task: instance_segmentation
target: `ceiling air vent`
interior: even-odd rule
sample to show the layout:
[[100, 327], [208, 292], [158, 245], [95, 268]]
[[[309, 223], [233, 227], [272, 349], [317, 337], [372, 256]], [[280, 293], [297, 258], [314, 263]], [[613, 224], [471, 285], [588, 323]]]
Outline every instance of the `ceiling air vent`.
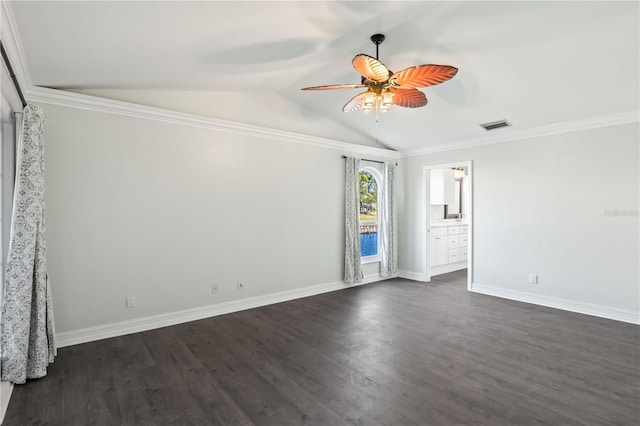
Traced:
[[498, 121], [481, 124], [479, 125], [482, 127], [487, 131], [489, 131], [504, 127], [508, 127], [512, 125], [506, 120], [500, 120]]

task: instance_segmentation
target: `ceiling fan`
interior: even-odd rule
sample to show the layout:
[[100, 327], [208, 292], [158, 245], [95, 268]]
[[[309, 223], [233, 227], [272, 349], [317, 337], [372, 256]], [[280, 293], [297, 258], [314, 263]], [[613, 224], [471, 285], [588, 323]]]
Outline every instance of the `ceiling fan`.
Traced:
[[426, 64], [410, 67], [394, 73], [378, 60], [378, 47], [385, 40], [385, 36], [381, 34], [375, 34], [371, 36], [371, 40], [376, 46], [376, 58], [363, 54], [356, 55], [352, 61], [353, 66], [362, 76], [360, 84], [343, 84], [307, 87], [300, 90], [326, 90], [360, 88], [366, 88], [367, 90], [358, 94], [349, 100], [343, 107], [343, 112], [349, 112], [361, 109], [366, 112], [373, 109], [377, 111], [388, 111], [392, 105], [409, 108], [424, 107], [427, 103], [427, 97], [418, 88], [436, 85], [447, 81], [456, 75], [458, 69], [454, 66]]

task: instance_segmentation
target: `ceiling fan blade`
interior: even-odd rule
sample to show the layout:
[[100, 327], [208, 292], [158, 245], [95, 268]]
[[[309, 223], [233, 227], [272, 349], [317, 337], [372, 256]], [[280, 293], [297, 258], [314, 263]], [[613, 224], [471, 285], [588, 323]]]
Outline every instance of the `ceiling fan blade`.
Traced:
[[366, 91], [358, 94], [352, 98], [345, 104], [343, 108], [343, 112], [349, 112], [357, 110], [361, 108], [362, 104], [362, 99]]
[[337, 85], [332, 85], [318, 86], [302, 88], [301, 90], [330, 90], [341, 89], [360, 88], [365, 87], [364, 85], [360, 84], [339, 84]]
[[394, 93], [393, 100], [393, 104], [402, 107], [411, 108], [415, 108], [422, 107], [427, 105], [427, 99], [424, 93], [416, 89], [398, 89], [393, 92]]
[[389, 79], [389, 83], [394, 87], [405, 89], [412, 89], [436, 85], [444, 82], [455, 76], [458, 70], [455, 66], [441, 65], [425, 64], [408, 68], [393, 74]]
[[352, 61], [354, 68], [366, 79], [376, 82], [384, 82], [388, 80], [391, 73], [383, 63], [368, 55], [364, 54], [357, 54]]

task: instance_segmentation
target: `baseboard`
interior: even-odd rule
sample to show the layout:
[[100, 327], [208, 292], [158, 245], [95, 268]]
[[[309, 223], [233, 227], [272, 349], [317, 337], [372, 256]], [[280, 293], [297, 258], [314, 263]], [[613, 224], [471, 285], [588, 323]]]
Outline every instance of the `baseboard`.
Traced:
[[513, 300], [554, 308], [608, 319], [635, 324], [640, 324], [640, 312], [620, 309], [602, 305], [598, 305], [561, 298], [554, 297], [525, 292], [487, 285], [473, 283], [471, 287], [472, 292]]
[[364, 277], [362, 283], [350, 284], [340, 281], [322, 284], [260, 296], [195, 308], [178, 311], [92, 327], [64, 332], [56, 334], [56, 347], [63, 347], [155, 329], [216, 316], [287, 301], [334, 291], [384, 280], [379, 274], [371, 274]]
[[3, 421], [7, 410], [11, 395], [14, 387], [13, 383], [6, 381], [0, 381], [0, 425]]
[[424, 282], [425, 281], [425, 277], [423, 273], [419, 273], [410, 271], [403, 270], [399, 270], [398, 273], [398, 277], [412, 280]]

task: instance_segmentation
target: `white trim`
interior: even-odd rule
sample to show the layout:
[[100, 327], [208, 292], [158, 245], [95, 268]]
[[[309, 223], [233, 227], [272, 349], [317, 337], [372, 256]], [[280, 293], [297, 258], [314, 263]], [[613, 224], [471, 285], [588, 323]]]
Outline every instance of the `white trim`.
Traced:
[[6, 381], [0, 381], [0, 424], [2, 423], [6, 414], [14, 386], [14, 384], [10, 382]]
[[[418, 234], [422, 236], [423, 254], [422, 267], [424, 271], [422, 281], [430, 282], [433, 271], [429, 264], [430, 252], [430, 231], [431, 227], [430, 196], [430, 171], [434, 169], [447, 168], [462, 166], [467, 167], [469, 183], [469, 190], [465, 197], [465, 203], [468, 207], [467, 212], [466, 224], [468, 227], [468, 256], [467, 260], [457, 264], [466, 264], [468, 269], [467, 278], [467, 290], [471, 290], [474, 275], [473, 262], [473, 246], [474, 202], [474, 185], [473, 160], [464, 160], [456, 162], [423, 166], [422, 181], [422, 192], [423, 196], [422, 205], [422, 213], [421, 217], [425, 218], [423, 232]], [[447, 268], [437, 266], [441, 269], [434, 271], [440, 274], [445, 272], [439, 272]], [[456, 268], [446, 272], [451, 272], [455, 270], [464, 269], [456, 266]]]
[[414, 157], [441, 152], [478, 147], [492, 144], [518, 141], [524, 139], [561, 134], [571, 132], [640, 122], [640, 111], [632, 111], [560, 123], [520, 130], [515, 130], [497, 134], [399, 151], [351, 143], [247, 124], [184, 113], [126, 102], [101, 98], [67, 91], [27, 85], [23, 90], [28, 101], [55, 105], [154, 120], [170, 123], [238, 133], [332, 149], [376, 157], [398, 159]]
[[1, 0], [2, 6], [0, 27], [2, 40], [26, 99], [31, 101], [150, 119], [180, 124], [235, 132], [329, 148], [371, 156], [379, 156], [396, 159], [413, 157], [440, 152], [469, 148], [498, 143], [596, 128], [640, 122], [640, 111], [637, 110], [519, 130], [508, 128], [499, 133], [474, 138], [399, 151], [350, 143], [289, 132], [215, 119], [90, 96], [48, 88], [33, 86], [30, 73], [11, 6], [9, 1]]
[[640, 111], [632, 111], [560, 123], [520, 130], [515, 130], [497, 134], [399, 151], [351, 143], [258, 126], [184, 113], [126, 102], [101, 98], [78, 93], [28, 85], [22, 88], [28, 101], [69, 107], [160, 121], [170, 123], [232, 132], [338, 150], [370, 156], [396, 159], [407, 158], [436, 153], [476, 147], [505, 142], [514, 142], [519, 140], [632, 123], [640, 122]]
[[571, 132], [618, 125], [640, 122], [640, 111], [637, 110], [620, 113], [560, 123], [520, 130], [514, 130], [511, 128], [503, 133], [499, 131], [495, 134], [423, 147], [400, 151], [400, 158], [406, 158], [442, 152], [476, 147], [498, 143], [507, 142], [511, 142], [531, 138], [554, 135]]
[[520, 291], [487, 285], [472, 283], [471, 291], [476, 293], [529, 303], [598, 317], [635, 324], [640, 324], [640, 312], [637, 311], [625, 310], [608, 306], [589, 303]]
[[63, 347], [114, 337], [165, 327], [183, 323], [254, 308], [320, 294], [385, 280], [378, 273], [365, 276], [362, 282], [350, 285], [341, 281], [332, 282], [249, 298], [167, 313], [81, 329], [58, 333], [56, 335], [56, 341], [57, 347]]
[[[376, 185], [377, 189], [376, 194], [376, 214], [378, 219], [374, 221], [359, 221], [359, 227], [361, 226], [376, 225], [378, 230], [380, 229], [381, 223], [379, 215], [379, 197], [380, 191], [383, 185], [383, 177], [379, 170], [374, 167], [369, 165], [364, 165], [358, 171], [358, 175], [363, 172], [370, 173], [376, 181]], [[380, 235], [376, 231], [377, 235], [376, 242], [377, 246], [375, 255], [365, 256], [361, 257], [361, 264], [367, 264], [381, 261], [380, 244]]]
[[395, 159], [399, 159], [399, 153], [392, 150], [350, 143], [324, 138], [230, 121], [212, 118], [120, 101], [101, 98], [72, 92], [40, 87], [32, 87], [25, 93], [25, 97], [31, 102], [42, 103], [139, 118], [159, 121], [168, 123], [243, 134], [289, 142], [302, 143], [302, 144], [371, 156]]
[[[0, 10], [0, 37], [9, 58], [14, 72], [22, 90], [31, 86], [30, 73], [26, 67], [26, 63], [15, 23], [14, 16], [8, 1], [1, 1]], [[12, 382], [0, 381], [0, 424], [2, 423], [6, 414], [14, 386]], [[2, 102], [7, 102], [14, 111], [22, 111], [22, 105], [17, 95], [17, 91], [11, 82], [8, 90], [2, 87], [2, 94], [8, 96], [8, 100], [3, 96]], [[10, 81], [6, 67], [3, 60], [1, 73], [2, 72], [6, 81]]]
[[33, 86], [31, 78], [31, 74], [28, 68], [26, 59], [12, 9], [9, 1], [2, 0], [0, 14], [0, 35], [2, 42], [10, 61], [14, 72], [23, 92], [28, 90]]
[[398, 277], [402, 278], [416, 281], [425, 282], [425, 277], [423, 273], [416, 272], [403, 270], [399, 270], [398, 273]]
[[430, 249], [430, 224], [431, 220], [430, 201], [431, 196], [430, 185], [430, 170], [428, 166], [424, 166], [422, 176], [422, 189], [421, 194], [424, 197], [419, 205], [423, 208], [421, 217], [424, 219], [418, 224], [418, 230], [417, 234], [422, 236], [423, 257], [422, 258], [422, 277], [421, 281], [428, 282], [431, 280], [429, 263]]
[[1, 107], [3, 119], [6, 119], [8, 114], [10, 121], [16, 121], [13, 112], [23, 112], [23, 106], [18, 93], [12, 81], [4, 61], [2, 61], [0, 82], [0, 91], [2, 95], [2, 103]]
[[401, 158], [399, 152], [389, 149], [357, 144], [274, 129], [173, 111], [169, 110], [102, 98], [54, 89], [35, 86], [33, 85], [12, 9], [8, 1], [2, 0], [0, 31], [2, 40], [26, 100], [32, 102], [49, 104], [153, 120], [176, 124], [244, 134], [290, 142], [294, 142], [319, 147], [333, 149], [375, 158], [396, 159]]

